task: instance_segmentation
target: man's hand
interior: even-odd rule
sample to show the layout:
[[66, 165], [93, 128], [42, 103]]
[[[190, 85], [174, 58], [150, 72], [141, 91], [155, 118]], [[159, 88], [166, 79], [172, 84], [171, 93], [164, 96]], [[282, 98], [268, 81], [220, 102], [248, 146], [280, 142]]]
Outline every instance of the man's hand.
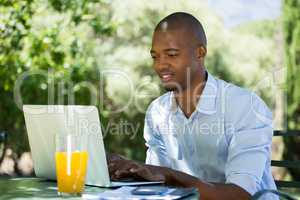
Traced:
[[138, 162], [126, 159], [116, 154], [110, 154], [108, 157], [108, 167], [110, 176], [112, 180], [120, 180], [128, 178], [133, 178], [138, 180], [159, 181], [165, 181], [166, 178], [164, 173], [163, 170], [159, 170], [159, 168], [152, 167]]
[[201, 195], [201, 199], [206, 200], [218, 200], [222, 199], [227, 200], [246, 200], [250, 199], [251, 195], [237, 185], [231, 184], [222, 184], [210, 183], [199, 180], [198, 178], [182, 172], [168, 168], [164, 167], [142, 164], [135, 161], [129, 160], [125, 158], [115, 154], [111, 154], [108, 156], [108, 165], [110, 176], [112, 180], [120, 180], [126, 178], [133, 178], [142, 180], [157, 181], [164, 181], [165, 184], [170, 185], [185, 187], [195, 187], [200, 191]]

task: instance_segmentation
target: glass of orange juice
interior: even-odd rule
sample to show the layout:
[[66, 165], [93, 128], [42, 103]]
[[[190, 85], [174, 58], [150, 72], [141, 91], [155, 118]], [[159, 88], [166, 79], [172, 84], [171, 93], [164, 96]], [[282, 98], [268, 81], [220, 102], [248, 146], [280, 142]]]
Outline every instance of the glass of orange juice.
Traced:
[[56, 166], [56, 171], [58, 190], [58, 195], [63, 196], [80, 196], [84, 189], [85, 182], [85, 178], [87, 170], [88, 155], [87, 148], [87, 139], [88, 139], [87, 135], [76, 135], [68, 134], [64, 135], [59, 133], [56, 137], [56, 150], [55, 154]]

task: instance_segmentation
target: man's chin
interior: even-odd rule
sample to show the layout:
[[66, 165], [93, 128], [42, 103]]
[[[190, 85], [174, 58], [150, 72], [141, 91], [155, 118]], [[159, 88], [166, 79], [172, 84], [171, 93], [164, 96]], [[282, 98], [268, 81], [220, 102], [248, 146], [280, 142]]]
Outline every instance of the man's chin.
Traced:
[[176, 91], [179, 89], [176, 87], [179, 87], [175, 84], [168, 83], [164, 83], [162, 84], [165, 90], [168, 91]]
[[167, 91], [176, 91], [176, 88], [169, 87], [165, 87], [163, 88]]

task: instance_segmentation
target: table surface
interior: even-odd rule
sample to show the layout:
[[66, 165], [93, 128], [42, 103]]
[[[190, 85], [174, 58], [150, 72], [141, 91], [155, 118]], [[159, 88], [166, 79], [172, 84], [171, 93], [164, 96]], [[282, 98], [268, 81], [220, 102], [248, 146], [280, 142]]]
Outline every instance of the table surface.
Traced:
[[[59, 199], [57, 192], [57, 186], [56, 182], [52, 181], [48, 181], [42, 178], [28, 177], [24, 178], [24, 177], [17, 178], [5, 177], [0, 177], [0, 199], [11, 200], [31, 199], [36, 200], [49, 199], [47, 200], [55, 199]], [[84, 194], [98, 194], [105, 191], [109, 190], [108, 188], [104, 188], [89, 186], [85, 186], [85, 190]], [[195, 200], [199, 198], [197, 194], [182, 199], [189, 200]], [[70, 199], [84, 199], [79, 197], [67, 198]]]

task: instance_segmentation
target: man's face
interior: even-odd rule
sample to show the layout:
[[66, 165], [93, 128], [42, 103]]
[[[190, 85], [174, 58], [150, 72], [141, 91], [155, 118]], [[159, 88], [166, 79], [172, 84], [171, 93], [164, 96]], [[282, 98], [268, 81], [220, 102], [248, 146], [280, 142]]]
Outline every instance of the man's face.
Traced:
[[179, 92], [188, 88], [195, 75], [198, 75], [194, 72], [197, 70], [198, 62], [196, 55], [196, 50], [191, 43], [186, 32], [180, 30], [164, 31], [158, 31], [154, 32], [152, 43], [152, 48], [150, 52], [153, 59], [153, 64], [155, 70], [159, 76], [165, 89], [169, 91], [177, 91]]

